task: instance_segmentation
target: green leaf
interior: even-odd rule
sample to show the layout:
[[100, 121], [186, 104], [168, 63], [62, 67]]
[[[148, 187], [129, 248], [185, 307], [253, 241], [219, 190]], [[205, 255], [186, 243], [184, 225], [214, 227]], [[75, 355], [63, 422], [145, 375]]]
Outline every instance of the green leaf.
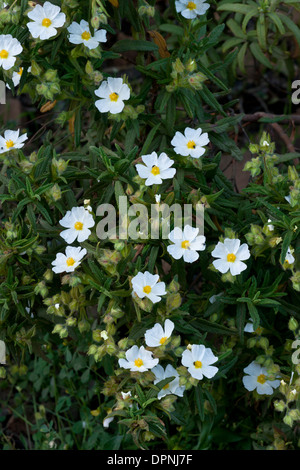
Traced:
[[227, 3], [229, 4], [224, 4], [219, 6], [217, 9], [217, 11], [225, 11], [234, 12], [238, 13], [245, 14], [249, 13], [253, 7], [250, 5], [237, 4], [231, 3]]
[[257, 329], [260, 323], [260, 318], [258, 312], [256, 308], [252, 302], [247, 302], [247, 304], [251, 318], [253, 319], [253, 327], [254, 331]]
[[285, 30], [284, 26], [277, 13], [272, 12], [268, 12], [267, 15], [276, 26], [280, 34], [285, 34]]
[[252, 17], [256, 15], [258, 12], [257, 8], [254, 8], [250, 10], [245, 16], [242, 23], [242, 29], [245, 34], [246, 32], [247, 24], [248, 24]]
[[272, 69], [273, 67], [272, 63], [269, 60], [263, 52], [261, 48], [258, 43], [254, 42], [253, 41], [250, 45], [250, 49], [254, 57], [261, 63], [267, 67]]
[[234, 19], [230, 18], [226, 23], [229, 28], [233, 33], [235, 37], [243, 39], [247, 39], [247, 36], [243, 31], [239, 25]]
[[203, 420], [204, 422], [204, 400], [202, 388], [200, 382], [197, 387], [195, 389], [195, 399], [199, 416], [202, 422]]
[[287, 16], [283, 14], [279, 13], [278, 12], [278, 16], [279, 16], [281, 20], [293, 34], [299, 45], [300, 47], [300, 30], [294, 21], [292, 20]]
[[266, 51], [267, 48], [266, 33], [265, 17], [263, 13], [261, 13], [258, 19], [256, 27], [257, 37], [259, 44], [262, 49], [262, 50]]

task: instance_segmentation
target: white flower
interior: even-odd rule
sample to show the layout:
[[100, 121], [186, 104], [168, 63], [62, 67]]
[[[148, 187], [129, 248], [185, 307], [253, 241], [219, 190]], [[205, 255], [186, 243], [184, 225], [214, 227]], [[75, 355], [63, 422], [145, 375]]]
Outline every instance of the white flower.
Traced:
[[244, 369], [244, 373], [249, 374], [244, 376], [242, 380], [245, 387], [248, 391], [252, 391], [256, 388], [257, 393], [261, 395], [265, 394], [266, 395], [270, 395], [273, 393], [273, 389], [279, 387], [280, 383], [280, 380], [267, 380], [267, 370], [259, 364], [254, 361]]
[[168, 179], [173, 178], [176, 172], [176, 168], [170, 168], [173, 164], [175, 160], [171, 160], [165, 153], [161, 153], [159, 157], [156, 152], [152, 152], [151, 154], [145, 155], [141, 157], [144, 164], [136, 164], [136, 169], [140, 177], [146, 179], [145, 184], [146, 186], [150, 186], [154, 184], [161, 184], [164, 179]]
[[171, 142], [174, 147], [174, 151], [178, 154], [184, 156], [190, 156], [197, 159], [202, 156], [205, 152], [204, 146], [209, 143], [208, 133], [202, 133], [202, 128], [194, 129], [190, 128], [186, 128], [183, 134], [177, 131], [174, 137]]
[[91, 232], [89, 229], [95, 225], [93, 217], [88, 210], [83, 207], [73, 207], [69, 212], [68, 210], [63, 218], [58, 222], [64, 227], [68, 229], [63, 231], [60, 234], [63, 239], [69, 244], [73, 243], [76, 239], [80, 243], [87, 239], [90, 236]]
[[118, 78], [108, 77], [107, 81], [103, 81], [100, 86], [95, 92], [96, 96], [100, 97], [101, 99], [96, 101], [95, 105], [100, 112], [103, 113], [109, 112], [112, 114], [117, 114], [121, 112], [125, 106], [123, 102], [124, 100], [128, 100], [130, 97], [130, 89], [128, 85], [124, 83], [122, 78]]
[[295, 259], [291, 251], [291, 247], [289, 247], [285, 256], [285, 262], [287, 262], [289, 264], [293, 264], [295, 260]]
[[[15, 87], [19, 85], [21, 78], [21, 77], [23, 73], [23, 69], [24, 68], [20, 67], [18, 72], [14, 71], [12, 75], [12, 79], [14, 86]], [[28, 73], [32, 72], [31, 71], [31, 67], [28, 68]], [[6, 86], [9, 89], [11, 89], [9, 85], [7, 83]]]
[[146, 271], [145, 273], [139, 272], [136, 276], [132, 278], [132, 284], [133, 290], [139, 298], [143, 299], [145, 297], [149, 298], [153, 303], [158, 303], [161, 299], [160, 295], [164, 295], [167, 293], [165, 289], [165, 282], [158, 282], [159, 278], [159, 275], [154, 275]]
[[244, 328], [244, 332], [250, 333], [254, 333], [254, 332], [258, 335], [260, 335], [262, 333], [263, 329], [261, 326], [258, 326], [256, 330], [254, 330], [253, 325], [253, 320], [254, 319], [250, 318], [248, 324], [247, 322]]
[[81, 250], [81, 247], [76, 247], [66, 246], [65, 254], [61, 253], [58, 253], [55, 260], [51, 263], [53, 266], [52, 270], [56, 273], [67, 272], [67, 273], [72, 272], [80, 265], [80, 262], [87, 252], [85, 248]]
[[171, 377], [175, 377], [175, 379], [164, 386], [159, 392], [156, 398], [160, 399], [165, 396], [171, 394], [178, 395], [176, 396], [182, 397], [185, 389], [185, 387], [179, 385], [179, 375], [175, 368], [172, 365], [168, 364], [165, 371], [161, 365], [158, 365], [153, 368], [151, 372], [153, 372], [156, 378], [154, 381], [154, 385], [161, 381], [167, 378]]
[[155, 200], [157, 204], [160, 204], [161, 198], [161, 194], [155, 194]]
[[126, 393], [122, 391], [121, 390], [122, 399], [124, 400], [128, 400], [131, 396], [131, 391], [130, 391]]
[[216, 302], [219, 299], [217, 298], [223, 295], [223, 292], [222, 292], [218, 294], [216, 294], [214, 295], [209, 298], [209, 302], [212, 304]]
[[[267, 227], [270, 231], [274, 231], [274, 225], [272, 224], [268, 224]], [[271, 222], [271, 219], [268, 219], [268, 223]]]
[[54, 5], [47, 1], [42, 6], [38, 4], [28, 13], [28, 17], [33, 21], [27, 23], [27, 26], [30, 31], [31, 35], [35, 38], [39, 38], [42, 40], [49, 39], [57, 34], [57, 28], [62, 27], [66, 21], [66, 17], [64, 13], [62, 13], [60, 7]]
[[102, 330], [100, 334], [101, 338], [105, 341], [108, 339], [108, 335], [106, 331], [104, 330]]
[[291, 204], [291, 195], [290, 194], [287, 196], [285, 196], [285, 200], [290, 204]]
[[206, 238], [202, 235], [198, 236], [199, 228], [194, 228], [189, 225], [185, 225], [183, 232], [180, 227], [175, 227], [168, 236], [169, 240], [174, 244], [168, 246], [167, 250], [171, 256], [175, 259], [179, 259], [183, 257], [184, 261], [190, 263], [195, 262], [199, 257], [199, 253], [196, 251], [203, 251], [205, 248], [205, 242]]
[[91, 33], [88, 22], [82, 19], [79, 24], [76, 22], [72, 22], [70, 26], [67, 29], [70, 34], [69, 41], [74, 44], [83, 44], [91, 50], [97, 48], [100, 42], [106, 42], [107, 40], [106, 36], [107, 32], [103, 29], [95, 31], [93, 37]]
[[247, 244], [243, 244], [240, 246], [240, 239], [231, 239], [227, 238], [222, 242], [218, 242], [215, 248], [212, 252], [212, 256], [219, 259], [213, 261], [214, 267], [223, 274], [229, 271], [234, 276], [239, 274], [247, 268], [246, 264], [242, 262], [250, 257], [250, 253]]
[[176, 9], [177, 12], [182, 14], [182, 16], [188, 19], [193, 19], [197, 17], [197, 15], [201, 15], [205, 14], [208, 9], [210, 5], [206, 3], [205, 4], [205, 0], [196, 0], [192, 1], [186, 0], [178, 0], [180, 1], [175, 1], [175, 5]]
[[150, 329], [145, 332], [145, 341], [147, 346], [152, 347], [157, 347], [163, 345], [166, 341], [170, 337], [172, 333], [174, 328], [174, 324], [171, 320], [167, 319], [166, 319], [164, 324], [164, 328], [158, 323], [155, 324], [153, 328]]
[[142, 345], [140, 348], [136, 345], [135, 345], [125, 352], [126, 359], [122, 358], [118, 360], [119, 366], [126, 369], [130, 369], [130, 371], [135, 371], [144, 372], [152, 368], [158, 364], [159, 360], [153, 358], [152, 352], [148, 351]]
[[14, 65], [16, 60], [15, 56], [20, 54], [22, 52], [23, 48], [20, 43], [17, 39], [12, 37], [12, 35], [8, 34], [0, 34], [0, 67], [2, 66], [4, 70], [10, 70]]
[[187, 349], [183, 352], [181, 361], [184, 366], [188, 368], [188, 372], [195, 378], [199, 380], [202, 380], [204, 376], [208, 378], [212, 378], [218, 371], [217, 367], [210, 365], [214, 363], [219, 359], [211, 352], [213, 351], [209, 348], [207, 348], [203, 345], [196, 345], [191, 345], [191, 349]]
[[104, 428], [108, 428], [110, 424], [114, 419], [114, 417], [108, 417], [110, 418], [105, 418], [103, 421], [103, 426]]
[[19, 149], [23, 147], [24, 145], [24, 141], [27, 140], [27, 133], [22, 134], [24, 135], [19, 136], [20, 130], [15, 131], [11, 130], [6, 130], [4, 133], [4, 137], [0, 136], [0, 153], [3, 153], [9, 151], [13, 149]]

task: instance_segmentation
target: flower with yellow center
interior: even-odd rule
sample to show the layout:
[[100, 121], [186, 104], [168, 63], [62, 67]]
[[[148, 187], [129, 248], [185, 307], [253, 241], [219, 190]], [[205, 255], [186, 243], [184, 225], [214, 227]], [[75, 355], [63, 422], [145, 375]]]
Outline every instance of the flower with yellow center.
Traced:
[[74, 225], [75, 230], [83, 230], [84, 224], [81, 222], [77, 221]]
[[[14, 87], [17, 87], [20, 83], [22, 75], [24, 71], [23, 67], [20, 67], [18, 71], [14, 71], [12, 75], [12, 81], [14, 85]], [[27, 70], [28, 74], [29, 73], [31, 72], [31, 68], [30, 66]], [[12, 89], [11, 88], [7, 82], [6, 86], [8, 89]]]
[[65, 255], [64, 253], [58, 253], [55, 260], [51, 263], [53, 267], [52, 268], [53, 272], [58, 273], [66, 272], [68, 273], [72, 272], [79, 266], [82, 259], [87, 253], [86, 249], [81, 249], [81, 247], [77, 247], [67, 246], [65, 251]]
[[268, 380], [268, 374], [267, 369], [254, 361], [243, 370], [246, 375], [242, 378], [245, 388], [249, 391], [256, 390], [259, 395], [269, 395], [273, 394], [274, 389], [279, 387], [280, 383], [280, 380]]
[[136, 367], [140, 368], [144, 364], [142, 359], [138, 358], [134, 360], [134, 363]]
[[3, 48], [0, 52], [0, 58], [3, 59], [7, 59], [9, 55], [8, 51], [7, 51], [4, 49]]
[[204, 15], [208, 9], [210, 5], [203, 0], [196, 0], [192, 1], [188, 0], [176, 0], [175, 3], [176, 11], [182, 15], [184, 17], [188, 19], [193, 19], [197, 17], [198, 16]]
[[192, 1], [189, 1], [187, 5], [187, 8], [191, 10], [197, 9], [196, 8], [196, 3]]
[[124, 102], [130, 98], [130, 89], [128, 85], [124, 83], [122, 78], [118, 78], [108, 77], [106, 81], [102, 81], [100, 87], [95, 91], [95, 95], [101, 98], [95, 102], [95, 105], [99, 111], [99, 112], [104, 113], [109, 112], [112, 114], [116, 114], [121, 113], [125, 105]]
[[166, 319], [163, 327], [158, 323], [157, 323], [150, 329], [145, 332], [145, 342], [147, 346], [152, 347], [159, 347], [165, 344], [167, 341], [171, 336], [174, 328], [174, 324], [170, 319]]
[[223, 274], [229, 272], [234, 276], [239, 274], [246, 269], [247, 269], [247, 265], [243, 261], [250, 258], [250, 252], [247, 244], [240, 245], [240, 239], [233, 239], [225, 238], [224, 242], [219, 242], [211, 253], [213, 257], [218, 259], [213, 261], [213, 266], [219, 271]]
[[207, 348], [203, 345], [197, 345], [193, 344], [190, 349], [187, 349], [183, 352], [181, 361], [183, 366], [187, 367], [188, 371], [192, 377], [198, 380], [202, 380], [204, 377], [211, 378], [217, 374], [219, 368], [212, 366], [218, 359], [212, 352], [211, 348]]
[[166, 248], [168, 252], [175, 260], [182, 258], [186, 262], [191, 263], [195, 261], [200, 257], [198, 251], [203, 251], [205, 248], [205, 243], [206, 239], [203, 235], [199, 235], [199, 228], [194, 228], [188, 224], [185, 225], [183, 231], [180, 227], [176, 227], [169, 233], [168, 238], [173, 243]]
[[188, 149], [195, 149], [196, 147], [196, 145], [194, 141], [188, 141], [187, 145]]
[[157, 397], [159, 400], [165, 396], [173, 394], [178, 396], [182, 397], [186, 387], [179, 385], [179, 375], [175, 368], [170, 364], [168, 364], [165, 369], [159, 364], [150, 371], [155, 375], [154, 385], [156, 385], [163, 380], [174, 377], [170, 382], [164, 385], [158, 393]]
[[158, 156], [156, 152], [152, 152], [151, 154], [145, 155], [141, 157], [144, 164], [136, 164], [136, 169], [138, 174], [141, 178], [146, 179], [145, 184], [146, 186], [150, 186], [154, 184], [162, 184], [163, 180], [173, 178], [176, 173], [176, 169], [170, 167], [173, 165], [174, 161], [169, 158], [165, 153], [162, 153]]
[[205, 152], [205, 147], [209, 142], [208, 133], [202, 133], [202, 128], [194, 129], [187, 127], [184, 131], [184, 133], [177, 131], [171, 142], [174, 147], [174, 151], [179, 155], [184, 156], [189, 156], [197, 159], [201, 157]]
[[80, 243], [84, 241], [89, 238], [91, 232], [90, 228], [94, 226], [95, 222], [93, 216], [88, 210], [83, 207], [74, 207], [69, 211], [65, 215], [60, 221], [60, 225], [61, 225], [67, 229], [63, 230], [60, 234], [63, 239], [69, 244], [73, 243], [76, 239]]
[[85, 20], [81, 20], [80, 23], [72, 22], [70, 26], [67, 29], [70, 34], [69, 37], [69, 41], [73, 44], [82, 44], [90, 50], [95, 49], [99, 46], [99, 43], [107, 42], [106, 34], [108, 33], [103, 29], [94, 31], [94, 36], [91, 34], [88, 22]]
[[187, 240], [185, 240], [181, 242], [181, 247], [184, 249], [188, 249], [190, 245], [190, 242]]
[[74, 266], [75, 262], [74, 258], [70, 257], [68, 259], [67, 257], [66, 263], [68, 267], [73, 266]]
[[89, 31], [85, 31], [81, 34], [81, 38], [86, 41], [88, 41], [91, 37], [91, 33]]
[[15, 131], [9, 130], [5, 130], [3, 138], [1, 135], [0, 138], [0, 153], [2, 153], [13, 150], [14, 149], [19, 149], [23, 147], [24, 145], [25, 140], [27, 140], [27, 135], [26, 133], [20, 136], [20, 132], [19, 130]]
[[236, 259], [236, 255], [232, 253], [229, 253], [227, 256], [227, 261], [233, 263]]
[[44, 18], [42, 21], [42, 26], [48, 28], [51, 26], [52, 22], [49, 18]]
[[133, 277], [131, 282], [132, 284], [133, 291], [138, 297], [142, 299], [145, 297], [149, 298], [153, 303], [159, 302], [161, 300], [161, 296], [166, 294], [165, 287], [165, 282], [159, 282], [159, 275], [153, 275], [147, 271], [144, 273], [140, 272], [134, 277]]
[[30, 12], [29, 10], [28, 16], [32, 21], [28, 22], [27, 26], [33, 38], [38, 38], [42, 40], [49, 39], [57, 34], [57, 29], [63, 26], [66, 20], [66, 17], [64, 13], [62, 13], [60, 7], [53, 4], [47, 1], [42, 5], [36, 4], [34, 8]]
[[6, 144], [6, 148], [9, 149], [13, 147], [14, 147], [14, 143], [11, 139], [7, 141]]
[[153, 354], [142, 346], [139, 348], [136, 344], [126, 351], [125, 355], [126, 359], [121, 357], [118, 362], [120, 367], [127, 369], [133, 372], [144, 372], [154, 367], [158, 364], [159, 360], [155, 358], [153, 358]]
[[259, 384], [264, 384], [266, 381], [266, 376], [264, 374], [260, 374], [257, 378], [257, 382], [261, 383]]
[[117, 101], [119, 97], [120, 96], [116, 93], [114, 92], [110, 94], [109, 97], [111, 101], [116, 102], [117, 102]]
[[11, 69], [14, 65], [16, 60], [16, 56], [22, 52], [23, 48], [18, 40], [10, 34], [0, 34], [0, 66], [5, 70]]
[[160, 170], [158, 166], [154, 165], [153, 166], [151, 170], [151, 173], [155, 176], [160, 174]]

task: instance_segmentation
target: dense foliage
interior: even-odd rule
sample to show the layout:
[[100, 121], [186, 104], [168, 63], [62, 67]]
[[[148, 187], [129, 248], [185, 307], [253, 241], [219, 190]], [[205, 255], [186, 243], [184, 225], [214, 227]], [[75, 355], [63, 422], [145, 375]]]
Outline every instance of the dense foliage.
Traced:
[[[6, 364], [0, 367], [1, 444], [4, 449], [299, 449], [300, 349], [300, 215], [299, 136], [297, 106], [291, 102], [292, 82], [299, 77], [300, 38], [299, 5], [296, 1], [210, 0], [208, 11], [187, 19], [178, 4], [193, 6], [201, 2], [141, 0], [76, 0], [50, 1], [61, 9], [58, 25], [50, 38], [39, 33], [51, 26], [27, 26], [34, 20], [35, 2], [9, 0], [0, 10], [0, 78], [8, 85], [6, 111], [1, 115], [0, 192], [0, 339], [6, 346]], [[148, 237], [99, 240], [96, 229], [102, 218], [96, 209], [104, 203], [113, 205], [119, 217], [120, 196], [126, 197], [126, 205], [139, 204], [150, 210], [151, 205], [192, 204], [194, 223], [197, 205], [203, 206], [205, 247], [193, 263], [170, 255], [170, 239]], [[167, 394], [175, 374], [157, 380], [151, 368], [143, 372], [121, 366], [128, 350], [134, 346], [147, 348], [163, 367], [172, 366], [182, 392]], [[151, 152], [164, 153], [173, 161], [174, 175], [157, 184], [147, 184], [138, 167]], [[93, 221], [87, 239], [69, 241], [60, 222], [75, 207], [82, 207]], [[209, 138], [199, 159], [177, 153], [174, 136], [185, 132], [186, 128], [202, 130]], [[183, 359], [192, 351], [192, 345], [202, 345], [216, 357], [217, 371], [197, 379]], [[233, 239], [244, 245], [244, 267], [234, 273], [215, 264], [217, 246], [232, 246]], [[134, 288], [137, 275], [147, 272], [158, 275], [166, 290], [155, 303]], [[245, 369], [254, 362], [262, 368], [260, 383], [274, 382], [270, 393], [259, 393], [244, 384]], [[70, 245], [84, 249], [74, 271], [55, 270], [53, 262]], [[175, 329], [157, 347], [147, 344], [147, 332], [157, 324], [165, 326], [170, 319]], [[71, 42], [70, 24], [87, 21], [90, 28], [81, 35], [81, 41]], [[16, 39], [14, 64], [6, 68], [7, 34]], [[105, 82], [111, 78], [122, 77], [122, 89], [106, 91]], [[14, 97], [20, 101], [23, 110], [17, 117], [8, 111]], [[103, 33], [96, 47], [89, 48], [89, 40], [98, 30]], [[226, 264], [233, 265], [238, 251], [228, 252]], [[230, 179], [224, 162], [232, 163], [236, 175]], [[106, 93], [112, 103], [105, 111], [101, 102]], [[123, 95], [124, 106], [115, 112], [113, 106]], [[236, 184], [243, 176], [248, 182], [242, 188]], [[5, 134], [9, 130], [20, 130], [20, 136]], [[196, 368], [202, 368], [202, 358], [195, 360]], [[175, 221], [170, 218], [170, 233]]]

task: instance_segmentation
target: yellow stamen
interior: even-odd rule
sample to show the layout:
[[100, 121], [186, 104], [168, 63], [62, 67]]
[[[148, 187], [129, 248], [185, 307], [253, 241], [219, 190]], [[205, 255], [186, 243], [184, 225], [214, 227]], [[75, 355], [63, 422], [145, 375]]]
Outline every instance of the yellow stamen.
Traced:
[[45, 27], [49, 28], [48, 27], [52, 24], [52, 21], [48, 18], [44, 18], [42, 22], [42, 26]]
[[109, 95], [110, 100], [116, 102], [118, 100], [118, 96], [120, 96], [116, 93], [114, 92]]
[[143, 363], [142, 359], [139, 358], [135, 360], [134, 363], [136, 367], [140, 367], [144, 364]]
[[200, 361], [195, 361], [194, 364], [195, 368], [198, 368], [196, 369], [201, 368], [202, 368], [202, 362]]
[[144, 293], [149, 294], [151, 291], [151, 287], [148, 285], [143, 288]]
[[257, 378], [257, 382], [261, 383], [259, 384], [264, 384], [266, 381], [266, 376], [263, 374], [259, 375]]
[[164, 386], [163, 387], [164, 391], [165, 390], [169, 388], [169, 383]]
[[8, 149], [14, 147], [14, 142], [12, 140], [8, 140], [7, 142], [6, 140], [6, 146]]
[[236, 258], [235, 254], [231, 253], [232, 254], [228, 254], [227, 257], [227, 261], [229, 262], [233, 262], [237, 259]]
[[18, 74], [21, 76], [23, 72], [23, 68], [21, 66], [18, 73], [17, 71], [17, 75]]
[[[196, 145], [194, 141], [190, 141], [187, 143], [187, 147], [190, 149], [195, 149]], [[192, 3], [191, 1], [190, 3]]]
[[159, 167], [158, 167], [154, 165], [152, 168], [151, 173], [156, 176], [156, 175], [160, 174], [160, 170]]
[[69, 257], [68, 259], [67, 257], [66, 263], [68, 267], [73, 266], [75, 264], [75, 260], [71, 257]]
[[195, 2], [191, 1], [189, 3], [188, 1], [187, 7], [188, 9], [192, 10], [196, 8], [196, 6]]
[[88, 40], [92, 37], [91, 36], [90, 32], [86, 31], [84, 32], [83, 32], [81, 36], [83, 40]]
[[162, 345], [166, 342], [167, 338], [168, 337], [162, 337], [160, 340], [160, 344]]
[[189, 247], [190, 243], [188, 240], [186, 240], [181, 243], [181, 247], [184, 249], [187, 249]]
[[7, 59], [9, 54], [8, 51], [7, 51], [3, 49], [0, 51], [0, 58], [3, 59]]
[[74, 224], [74, 228], [79, 231], [83, 229], [83, 223], [81, 222], [77, 222]]

